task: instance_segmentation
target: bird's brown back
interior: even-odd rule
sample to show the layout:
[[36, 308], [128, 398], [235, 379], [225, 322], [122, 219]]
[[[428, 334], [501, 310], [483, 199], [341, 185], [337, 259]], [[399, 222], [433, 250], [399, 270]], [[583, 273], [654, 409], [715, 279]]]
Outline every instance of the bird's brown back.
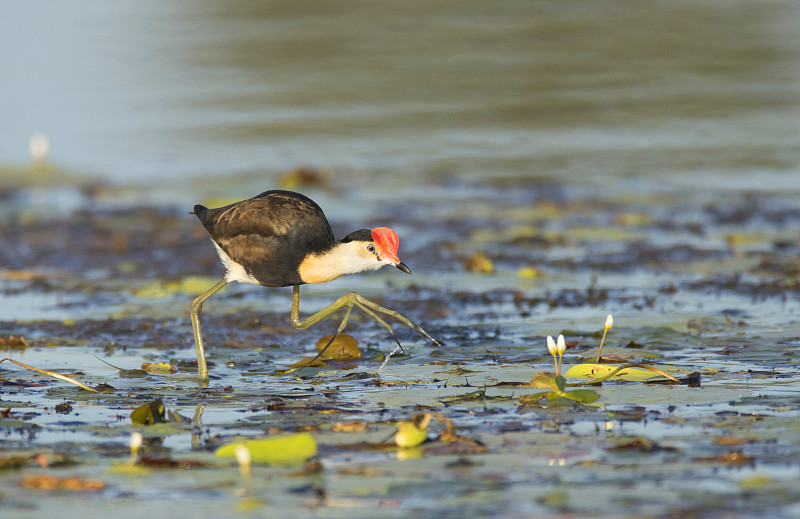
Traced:
[[270, 190], [249, 199], [219, 208], [209, 209], [201, 205], [196, 205], [194, 211], [214, 242], [234, 261], [239, 264], [263, 286], [287, 286], [303, 283], [296, 270], [306, 255], [326, 251], [335, 245], [336, 241], [322, 209], [308, 197], [291, 191]]

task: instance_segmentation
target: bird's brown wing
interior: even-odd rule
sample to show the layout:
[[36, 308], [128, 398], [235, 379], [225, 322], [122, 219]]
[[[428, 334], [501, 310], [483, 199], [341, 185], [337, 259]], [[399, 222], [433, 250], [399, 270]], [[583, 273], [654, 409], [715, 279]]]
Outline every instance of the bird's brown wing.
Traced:
[[211, 237], [232, 260], [240, 264], [264, 284], [270, 286], [283, 286], [298, 283], [297, 266], [307, 254], [326, 250], [336, 242], [322, 209], [308, 197], [294, 192], [273, 190], [268, 191], [250, 199], [217, 209], [207, 209], [201, 206], [195, 207], [195, 212]]

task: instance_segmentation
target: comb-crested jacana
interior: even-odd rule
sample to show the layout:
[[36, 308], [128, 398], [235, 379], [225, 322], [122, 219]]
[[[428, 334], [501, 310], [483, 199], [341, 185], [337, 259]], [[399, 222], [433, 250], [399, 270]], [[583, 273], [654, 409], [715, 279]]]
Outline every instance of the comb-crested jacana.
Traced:
[[208, 379], [208, 373], [199, 321], [199, 314], [205, 301], [231, 281], [236, 281], [271, 287], [293, 286], [291, 326], [299, 330], [305, 330], [339, 309], [347, 308], [343, 319], [326, 347], [343, 331], [354, 306], [360, 308], [388, 330], [396, 342], [401, 345], [390, 325], [380, 317], [379, 313], [395, 318], [435, 344], [440, 344], [420, 327], [398, 313], [383, 307], [351, 291], [304, 320], [299, 318], [299, 288], [300, 284], [328, 282], [342, 275], [377, 269], [391, 264], [409, 275], [411, 271], [397, 256], [399, 240], [395, 231], [385, 227], [357, 230], [337, 241], [321, 208], [307, 196], [290, 191], [270, 190], [249, 199], [215, 209], [196, 204], [193, 211], [208, 232], [226, 269], [224, 278], [191, 302], [190, 313], [196, 348], [199, 379]]

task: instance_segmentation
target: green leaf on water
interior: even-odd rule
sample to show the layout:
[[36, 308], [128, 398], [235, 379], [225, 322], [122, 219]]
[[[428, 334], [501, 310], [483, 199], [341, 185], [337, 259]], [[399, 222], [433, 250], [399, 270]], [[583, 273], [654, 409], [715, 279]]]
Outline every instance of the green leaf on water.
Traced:
[[579, 389], [577, 390], [567, 391], [562, 395], [566, 398], [582, 403], [592, 403], [599, 399], [600, 395], [596, 392], [592, 390], [586, 389]]
[[398, 446], [404, 448], [415, 447], [426, 441], [427, 437], [427, 428], [431, 419], [431, 413], [424, 414], [415, 416], [411, 421], [403, 421], [397, 423], [398, 432], [394, 436], [395, 441]]
[[558, 392], [563, 392], [566, 382], [563, 376], [557, 375], [547, 372], [542, 372], [534, 376], [529, 383], [532, 387], [540, 389], [546, 389]]
[[[549, 409], [562, 408], [566, 407], [569, 408], [578, 408], [582, 403], [567, 397], [563, 394], [553, 392], [542, 395], [546, 397], [546, 405], [541, 405], [540, 403], [539, 407], [545, 407]], [[536, 402], [523, 402], [524, 404], [534, 406], [532, 407], [537, 407]]]
[[134, 465], [127, 463], [114, 463], [105, 473], [126, 476], [149, 476], [154, 472], [149, 468], [138, 465]]
[[677, 381], [661, 368], [666, 368], [673, 372], [683, 371], [676, 367], [670, 366], [656, 368], [651, 366], [641, 365], [637, 367], [630, 365], [600, 364], [587, 363], [571, 366], [565, 373], [565, 376], [571, 378], [577, 378], [593, 380], [609, 378], [615, 380], [638, 381], [649, 381], [663, 379], [671, 379]]
[[142, 363], [141, 367], [144, 371], [155, 374], [173, 374], [177, 372], [177, 368], [176, 368], [171, 364], [167, 362], [160, 362], [150, 363], [144, 362], [146, 363]]
[[166, 422], [165, 415], [165, 409], [161, 399], [157, 399], [135, 409], [131, 414], [131, 419], [134, 424], [145, 425], [151, 425]]
[[557, 407], [572, 406], [576, 404], [587, 404], [592, 403], [599, 399], [599, 394], [593, 390], [583, 389], [564, 391], [566, 383], [564, 377], [546, 372], [538, 374], [532, 378], [530, 385], [537, 388], [546, 389], [552, 389], [552, 391], [543, 392], [530, 395], [522, 395], [520, 398], [520, 403], [527, 406], [538, 407], [542, 407], [542, 400], [546, 400], [546, 407]]
[[773, 477], [767, 474], [756, 474], [741, 480], [738, 483], [740, 490], [757, 491], [764, 490], [775, 484], [775, 481]]
[[258, 440], [247, 440], [234, 442], [221, 447], [214, 453], [218, 457], [226, 457], [235, 458], [236, 446], [243, 445], [250, 451], [252, 462], [278, 465], [292, 465], [302, 463], [317, 454], [317, 444], [312, 435], [307, 433], [294, 434], [294, 435], [275, 437]]

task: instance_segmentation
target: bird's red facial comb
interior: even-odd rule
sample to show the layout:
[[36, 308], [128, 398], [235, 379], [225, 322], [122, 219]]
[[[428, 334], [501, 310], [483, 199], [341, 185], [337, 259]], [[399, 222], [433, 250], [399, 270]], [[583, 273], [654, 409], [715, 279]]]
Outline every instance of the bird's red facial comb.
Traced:
[[385, 227], [371, 228], [371, 236], [374, 242], [379, 246], [382, 256], [400, 263], [397, 253], [399, 244], [399, 239], [396, 233], [391, 229]]

